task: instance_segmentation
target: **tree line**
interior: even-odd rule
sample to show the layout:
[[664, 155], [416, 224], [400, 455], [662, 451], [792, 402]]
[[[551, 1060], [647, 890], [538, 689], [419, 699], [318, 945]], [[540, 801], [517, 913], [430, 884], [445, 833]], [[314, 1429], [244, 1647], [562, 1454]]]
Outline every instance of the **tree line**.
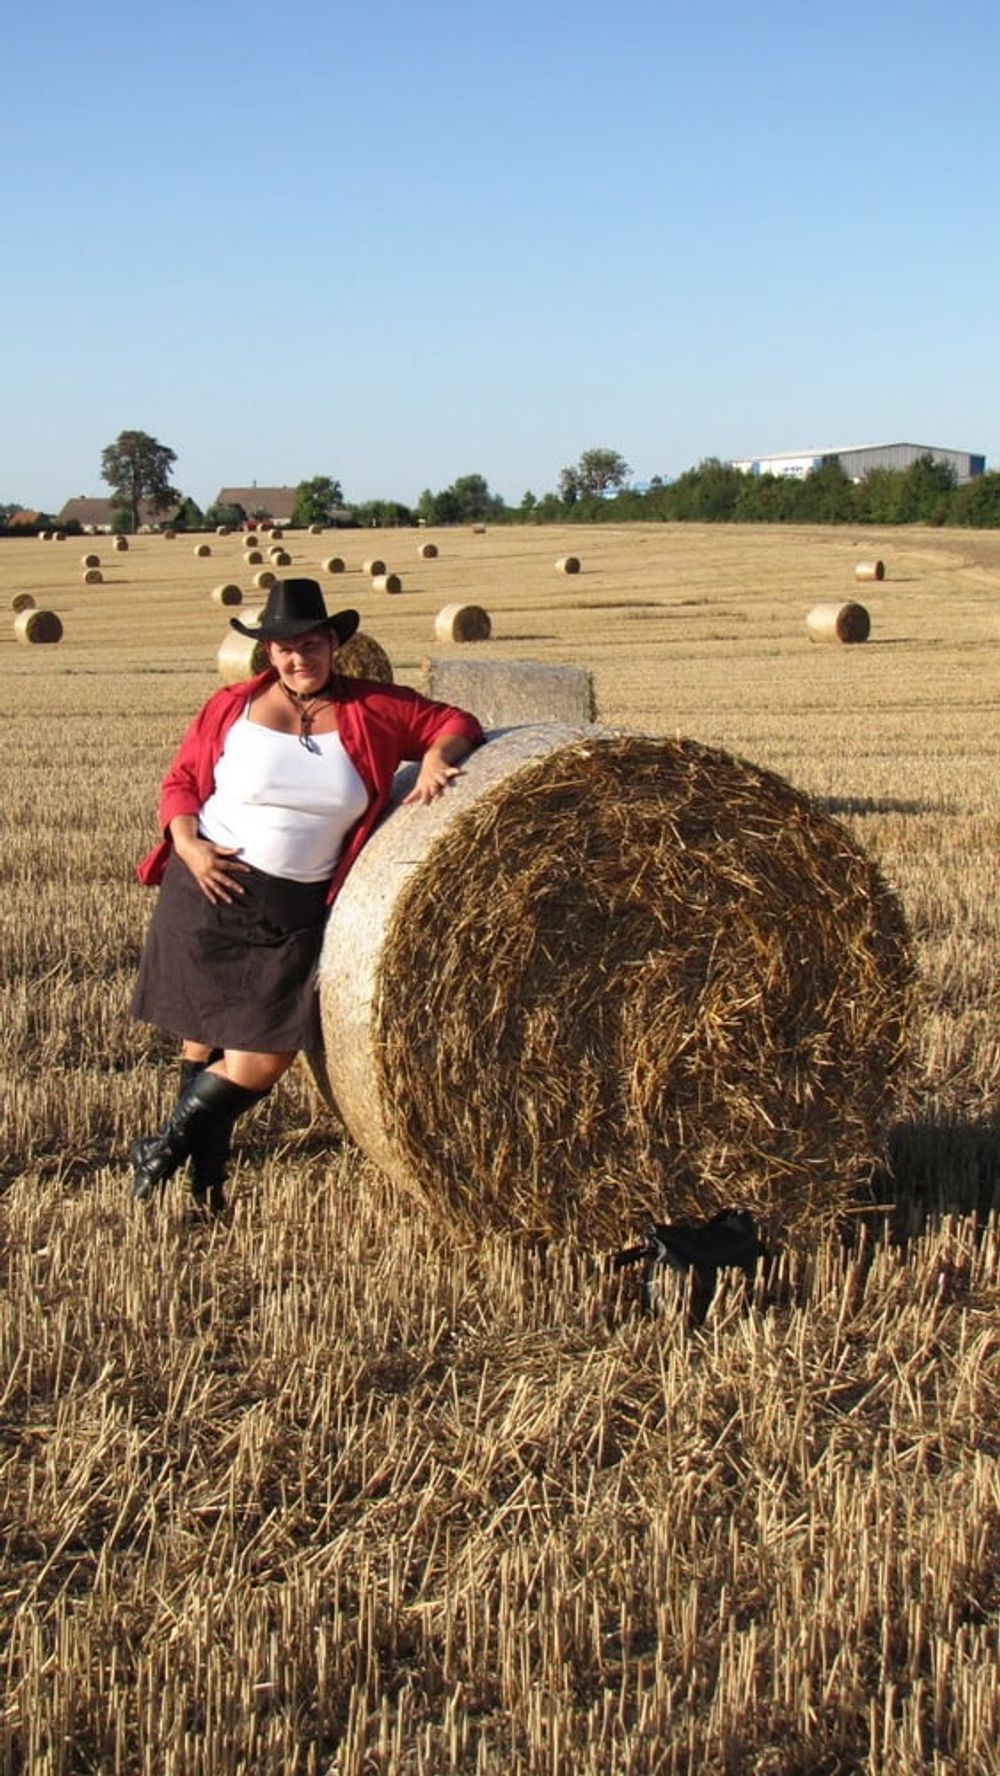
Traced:
[[[517, 505], [508, 505], [480, 473], [465, 474], [440, 491], [424, 489], [413, 508], [392, 498], [347, 503], [339, 479], [324, 474], [299, 483], [291, 522], [294, 528], [320, 522], [325, 528], [427, 525], [652, 521], [897, 524], [1000, 527], [1000, 473], [987, 473], [959, 486], [952, 467], [927, 453], [902, 470], [875, 469], [855, 483], [832, 458], [803, 478], [747, 474], [718, 459], [709, 457], [674, 479], [656, 477], [642, 490], [628, 484], [630, 467], [618, 451], [594, 447], [561, 471], [556, 489], [538, 496], [528, 490]], [[127, 431], [102, 452], [102, 475], [112, 489], [113, 529], [135, 532], [143, 504], [169, 517], [172, 528], [194, 530], [266, 520], [275, 516], [258, 508], [213, 504], [203, 511], [174, 488], [170, 480], [176, 453], [141, 431]], [[0, 527], [16, 532], [9, 520], [18, 508], [0, 505]], [[39, 525], [56, 522], [42, 514]]]

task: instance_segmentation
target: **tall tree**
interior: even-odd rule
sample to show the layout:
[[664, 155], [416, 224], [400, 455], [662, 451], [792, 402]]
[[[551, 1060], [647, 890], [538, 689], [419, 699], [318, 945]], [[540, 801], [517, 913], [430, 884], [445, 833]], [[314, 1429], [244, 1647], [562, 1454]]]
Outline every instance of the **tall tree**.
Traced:
[[335, 512], [343, 506], [343, 495], [340, 482], [327, 476], [317, 476], [298, 483], [292, 517], [292, 525], [304, 527], [314, 523], [326, 525], [330, 523]]
[[122, 431], [115, 442], [104, 449], [101, 461], [102, 478], [112, 487], [112, 505], [128, 512], [131, 531], [137, 531], [141, 521], [140, 505], [145, 499], [156, 513], [162, 512], [181, 497], [170, 483], [170, 471], [176, 459], [176, 453], [143, 431]]
[[631, 471], [627, 461], [616, 451], [604, 448], [594, 448], [584, 452], [576, 465], [561, 472], [560, 495], [566, 500], [575, 487], [575, 496], [600, 497], [609, 491], [622, 486]]

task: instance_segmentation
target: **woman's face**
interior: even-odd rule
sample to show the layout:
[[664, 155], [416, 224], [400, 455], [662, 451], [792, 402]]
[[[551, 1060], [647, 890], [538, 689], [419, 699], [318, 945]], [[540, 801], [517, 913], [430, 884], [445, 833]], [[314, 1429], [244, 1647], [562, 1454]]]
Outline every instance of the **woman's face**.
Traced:
[[331, 629], [315, 628], [289, 640], [272, 640], [266, 644], [268, 658], [283, 684], [299, 695], [315, 694], [325, 686], [331, 674], [333, 656], [338, 645], [336, 636]]

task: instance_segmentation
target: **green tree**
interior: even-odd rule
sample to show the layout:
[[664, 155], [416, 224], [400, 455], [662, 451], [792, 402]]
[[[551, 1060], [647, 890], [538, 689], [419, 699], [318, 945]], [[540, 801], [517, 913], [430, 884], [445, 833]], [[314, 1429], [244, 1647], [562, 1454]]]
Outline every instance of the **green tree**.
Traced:
[[127, 512], [131, 531], [137, 531], [141, 520], [140, 503], [146, 500], [156, 514], [165, 511], [180, 497], [169, 481], [170, 473], [177, 454], [143, 431], [130, 430], [121, 432], [116, 441], [102, 450], [101, 477], [112, 487], [112, 505]]
[[173, 522], [179, 530], [197, 532], [205, 528], [206, 521], [205, 516], [201, 509], [191, 497], [186, 497], [174, 516]]
[[419, 499], [416, 512], [429, 524], [442, 525], [503, 518], [507, 511], [502, 497], [491, 493], [485, 478], [479, 474], [470, 474], [458, 478], [451, 486], [435, 494], [425, 488]]
[[594, 448], [584, 451], [576, 465], [563, 471], [560, 480], [560, 493], [565, 483], [567, 488], [575, 483], [578, 495], [602, 498], [610, 490], [621, 487], [631, 472], [629, 465], [617, 451], [604, 448]]
[[242, 525], [246, 517], [245, 509], [239, 503], [215, 502], [204, 512], [205, 522], [208, 527], [226, 526], [235, 529]]
[[317, 523], [325, 526], [331, 523], [337, 510], [343, 506], [343, 494], [340, 482], [328, 476], [317, 476], [298, 483], [291, 521], [293, 526], [302, 527]]

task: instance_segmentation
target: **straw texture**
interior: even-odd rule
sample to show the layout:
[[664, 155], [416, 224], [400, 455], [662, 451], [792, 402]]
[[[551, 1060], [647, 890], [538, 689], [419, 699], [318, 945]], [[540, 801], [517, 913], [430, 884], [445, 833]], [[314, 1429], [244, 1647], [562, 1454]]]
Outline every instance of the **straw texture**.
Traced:
[[771, 1231], [804, 1232], [837, 1217], [872, 1173], [904, 1048], [912, 969], [902, 911], [873, 864], [844, 829], [775, 775], [693, 742], [577, 734], [553, 724], [498, 735], [472, 757], [449, 794], [429, 809], [397, 807], [370, 839], [329, 918], [320, 981], [327, 1085], [352, 1135], [371, 1157], [451, 1224], [616, 1241], [642, 1216], [708, 1215], [731, 1204], [751, 1208]]

